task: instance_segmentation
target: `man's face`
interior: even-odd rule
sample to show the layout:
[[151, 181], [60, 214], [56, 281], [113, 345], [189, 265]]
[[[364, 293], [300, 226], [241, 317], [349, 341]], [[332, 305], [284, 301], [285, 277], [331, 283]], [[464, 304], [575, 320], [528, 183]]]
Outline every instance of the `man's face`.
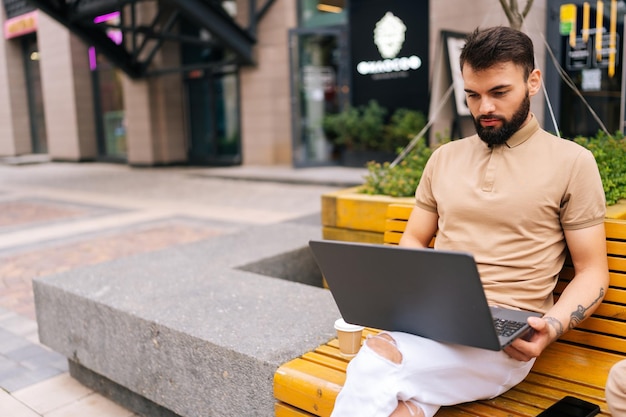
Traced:
[[[497, 64], [485, 70], [475, 71], [467, 63], [463, 68], [463, 76], [468, 107], [473, 117], [477, 133], [482, 140], [489, 145], [495, 145], [504, 143], [529, 120], [530, 103], [529, 82], [524, 80], [524, 70], [511, 62]], [[529, 79], [535, 76], [534, 72]], [[537, 90], [533, 89], [533, 93]]]

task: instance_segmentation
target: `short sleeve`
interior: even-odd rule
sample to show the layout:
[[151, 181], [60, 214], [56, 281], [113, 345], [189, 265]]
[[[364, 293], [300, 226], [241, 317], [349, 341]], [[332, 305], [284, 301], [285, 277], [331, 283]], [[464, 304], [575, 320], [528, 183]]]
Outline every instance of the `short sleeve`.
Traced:
[[592, 226], [603, 222], [606, 214], [606, 206], [604, 190], [597, 164], [593, 155], [589, 150], [583, 149], [573, 163], [570, 172], [570, 179], [563, 197], [560, 214], [561, 222], [563, 228], [573, 230]]

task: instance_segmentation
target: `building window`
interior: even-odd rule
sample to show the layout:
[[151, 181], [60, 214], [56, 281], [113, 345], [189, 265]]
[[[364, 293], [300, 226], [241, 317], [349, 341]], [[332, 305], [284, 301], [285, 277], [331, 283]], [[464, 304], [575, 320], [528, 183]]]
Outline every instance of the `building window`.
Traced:
[[325, 26], [342, 25], [347, 24], [347, 15], [346, 0], [301, 0], [299, 4], [299, 26], [306, 28], [321, 27]]

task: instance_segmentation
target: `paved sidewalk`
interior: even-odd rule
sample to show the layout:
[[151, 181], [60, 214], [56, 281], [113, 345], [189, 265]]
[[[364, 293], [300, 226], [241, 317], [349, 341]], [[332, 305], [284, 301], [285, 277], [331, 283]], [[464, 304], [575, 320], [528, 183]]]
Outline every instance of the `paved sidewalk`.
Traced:
[[36, 315], [32, 292], [32, 278], [38, 277], [195, 241], [209, 239], [255, 225], [268, 224], [307, 216], [318, 221], [322, 193], [362, 183], [365, 169], [333, 167], [297, 169], [286, 167], [195, 168], [191, 167], [133, 168], [124, 165], [93, 163], [52, 163], [40, 158], [10, 158], [0, 162], [0, 417], [128, 417], [134, 414], [86, 388], [69, 376], [65, 358], [38, 343]]

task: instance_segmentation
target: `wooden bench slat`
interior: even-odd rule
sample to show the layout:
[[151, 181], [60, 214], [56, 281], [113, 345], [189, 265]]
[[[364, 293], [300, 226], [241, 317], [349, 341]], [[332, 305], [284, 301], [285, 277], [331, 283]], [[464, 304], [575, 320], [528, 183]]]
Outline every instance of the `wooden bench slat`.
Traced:
[[475, 417], [477, 416], [473, 413], [469, 413], [459, 409], [455, 407], [442, 407], [435, 416], [440, 417]]
[[334, 369], [341, 372], [345, 372], [347, 367], [347, 362], [333, 355], [328, 355], [324, 354], [316, 349], [316, 351], [312, 352], [308, 352], [302, 355], [302, 359], [325, 366], [329, 368]]
[[401, 233], [405, 231], [407, 223], [405, 220], [397, 219], [387, 219], [386, 222], [385, 232], [399, 232]]
[[395, 244], [395, 245], [399, 244], [400, 240], [402, 236], [402, 233], [398, 232], [389, 231], [384, 233], [384, 243], [389, 244]]
[[607, 240], [607, 254], [622, 254], [626, 253], [626, 241], [619, 241]]
[[626, 353], [626, 341], [609, 336], [605, 336], [600, 334], [589, 333], [575, 329], [568, 332], [561, 337], [562, 340], [578, 344], [586, 345], [605, 350], [610, 350], [616, 352]]
[[[477, 401], [470, 403], [461, 404], [454, 407], [454, 411], [462, 410], [470, 415], [482, 417], [488, 417], [531, 416], [535, 416], [541, 410], [538, 408], [511, 401], [507, 401], [503, 398], [498, 398], [498, 401], [491, 400], [487, 401]], [[439, 412], [436, 416], [439, 417]], [[455, 412], [453, 415], [458, 415]]]
[[[626, 289], [620, 288], [616, 288], [611, 285], [608, 290], [602, 303], [613, 303], [614, 305], [624, 307], [624, 301], [626, 298]], [[623, 318], [621, 317], [615, 317], [618, 318]]]
[[277, 402], [274, 407], [275, 411], [275, 417], [315, 417], [313, 414], [305, 412], [282, 402]]
[[508, 395], [511, 393], [522, 392], [533, 393], [540, 389], [545, 393], [547, 393], [546, 389], [551, 389], [552, 398], [561, 398], [568, 393], [576, 392], [581, 396], [585, 397], [590, 401], [595, 403], [604, 402], [604, 391], [603, 387], [595, 387], [577, 382], [565, 380], [561, 378], [551, 377], [533, 372], [531, 372], [524, 381], [523, 381], [514, 389], [502, 395]]
[[612, 256], [608, 256], [608, 260], [609, 270], [615, 272], [622, 272], [626, 271], [626, 258], [620, 258]]
[[287, 403], [302, 410], [321, 416], [329, 416], [332, 410], [336, 396], [345, 381], [345, 373], [328, 368], [324, 366], [307, 361], [300, 358], [297, 358], [278, 368], [274, 376], [274, 395], [277, 400]]
[[386, 218], [400, 219], [407, 220], [411, 214], [412, 210], [413, 210], [413, 206], [404, 204], [390, 204], [387, 208], [386, 214]]
[[610, 272], [609, 271], [610, 279], [610, 284], [612, 287], [621, 288], [626, 288], [626, 273]]
[[616, 340], [616, 341], [626, 337], [626, 323], [619, 321], [606, 319], [600, 317], [592, 316], [580, 323], [574, 330], [584, 330], [585, 332], [600, 333], [607, 334], [611, 338]]
[[581, 346], [576, 346], [562, 342], [556, 342], [549, 346], [536, 361], [532, 372], [538, 375], [547, 376], [593, 387], [604, 388], [608, 372], [611, 366], [623, 357], [617, 354], [605, 352]]
[[626, 223], [626, 221], [617, 219], [605, 219], [605, 228], [607, 239], [611, 239], [626, 240], [626, 229], [624, 226]]

